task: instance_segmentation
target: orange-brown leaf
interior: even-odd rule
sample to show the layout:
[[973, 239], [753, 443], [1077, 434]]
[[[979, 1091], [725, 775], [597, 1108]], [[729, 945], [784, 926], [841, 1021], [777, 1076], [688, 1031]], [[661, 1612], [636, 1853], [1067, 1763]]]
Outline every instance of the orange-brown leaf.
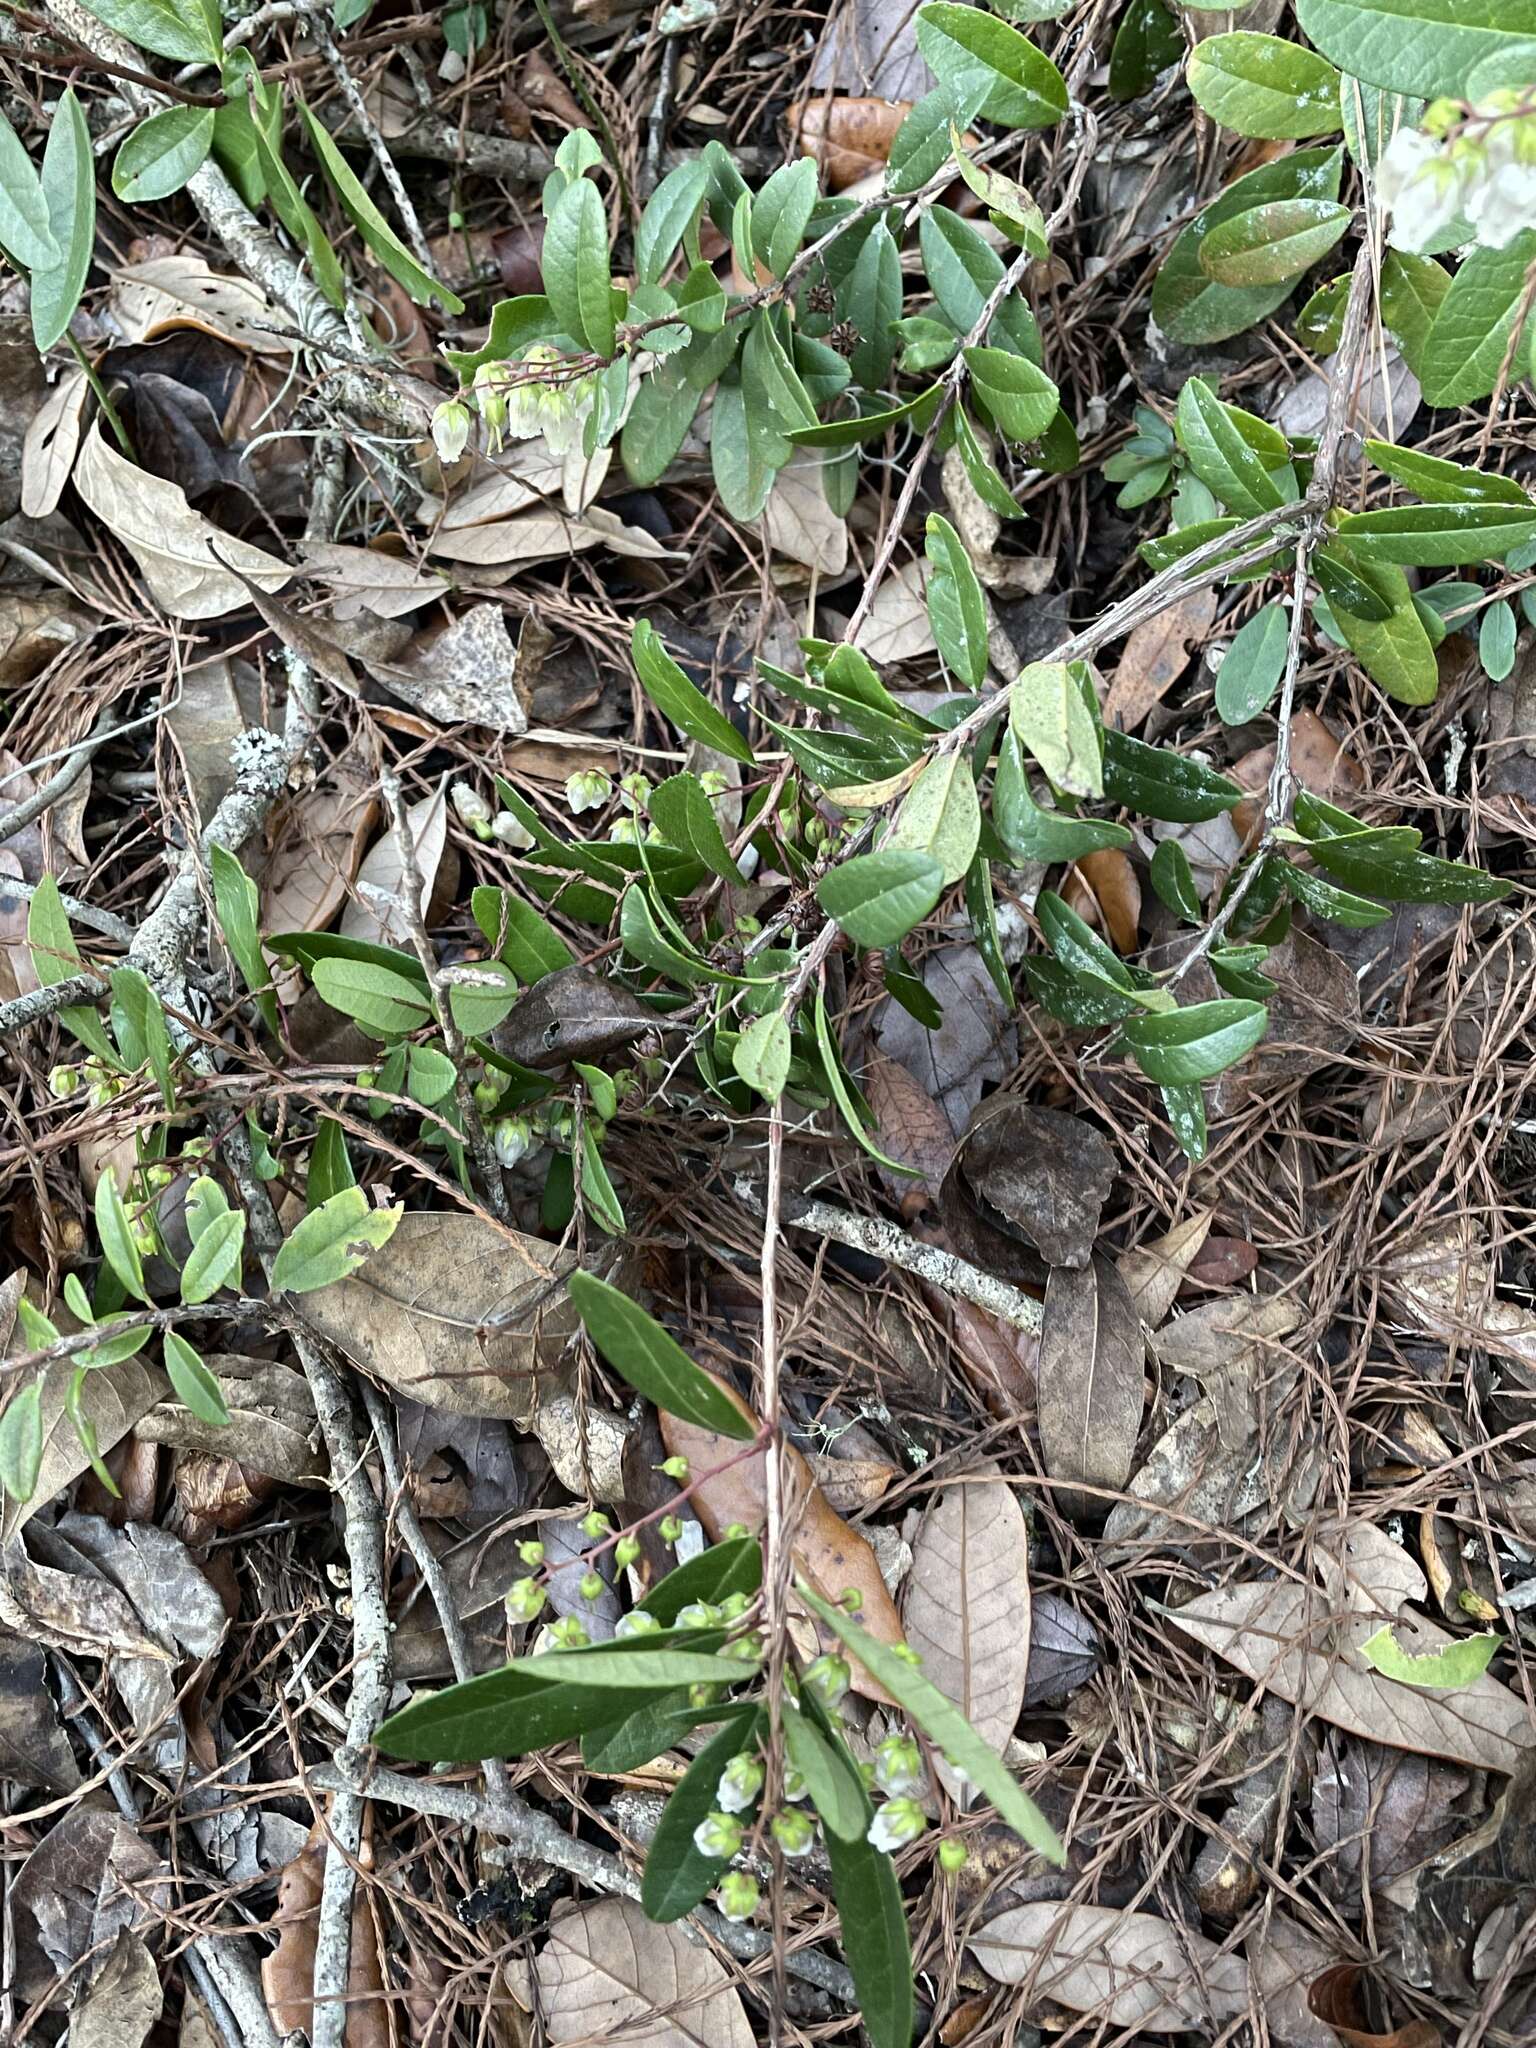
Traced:
[[1133, 733], [1189, 665], [1191, 644], [1200, 642], [1215, 618], [1216, 598], [1213, 589], [1199, 590], [1139, 625], [1129, 635], [1103, 705], [1105, 724], [1115, 729]]
[[893, 139], [910, 109], [910, 103], [870, 97], [821, 97], [789, 106], [788, 115], [793, 141], [803, 155], [813, 156], [823, 168], [829, 190], [836, 193], [882, 167], [888, 160]]

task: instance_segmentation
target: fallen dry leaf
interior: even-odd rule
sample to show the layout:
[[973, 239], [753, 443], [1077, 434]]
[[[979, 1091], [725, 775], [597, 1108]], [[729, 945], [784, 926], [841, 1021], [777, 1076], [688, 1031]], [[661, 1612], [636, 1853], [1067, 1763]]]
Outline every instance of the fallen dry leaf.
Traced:
[[[924, 1518], [913, 1546], [913, 1562], [904, 1588], [903, 1619], [908, 1643], [922, 1655], [926, 1676], [958, 1706], [991, 1747], [1001, 1751], [1013, 1733], [1021, 1711], [1030, 1656], [1030, 1597], [1027, 1529], [1022, 1511], [1008, 1486], [983, 1468], [940, 1494]], [[939, 1759], [934, 1769], [962, 1810], [971, 1805], [972, 1791]]]
[[773, 553], [799, 563], [825, 577], [842, 576], [848, 560], [848, 529], [846, 520], [833, 511], [827, 501], [822, 479], [823, 460], [820, 449], [796, 450], [788, 463], [776, 473], [763, 510], [764, 534]]
[[518, 647], [513, 644], [502, 605], [484, 602], [470, 607], [442, 627], [426, 633], [395, 660], [361, 657], [370, 674], [393, 695], [439, 725], [470, 724], [514, 738], [528, 729], [528, 710], [518, 683]]
[[70, 2048], [139, 2048], [162, 2014], [162, 1992], [158, 1972], [142, 1938], [122, 1927], [105, 1964], [71, 2014], [69, 2033]]
[[[357, 869], [353, 893], [342, 911], [341, 934], [375, 944], [410, 948], [409, 910], [402, 898], [405, 865], [402, 848], [394, 830], [390, 828], [372, 847]], [[409, 807], [403, 821], [412, 851], [421, 893], [415, 909], [430, 925], [430, 909], [448, 842], [447, 777], [434, 792]]]
[[900, 662], [936, 650], [925, 594], [928, 565], [925, 559], [914, 559], [886, 576], [856, 634], [854, 644], [876, 664]]
[[0, 1775], [17, 1785], [57, 1794], [71, 1794], [80, 1784], [80, 1772], [48, 1687], [46, 1660], [41, 1646], [0, 1628]]
[[1190, 663], [1192, 645], [1197, 645], [1209, 631], [1216, 614], [1216, 592], [1209, 588], [1196, 591], [1136, 627], [1128, 636], [1102, 706], [1105, 725], [1124, 732], [1135, 732]]
[[562, 1281], [578, 1264], [574, 1253], [459, 1211], [407, 1213], [391, 1237], [354, 1276], [298, 1298], [302, 1317], [372, 1377], [430, 1408], [528, 1425], [541, 1395], [561, 1378], [561, 1356], [580, 1323]]
[[1083, 1119], [1027, 1103], [1018, 1096], [991, 1096], [973, 1116], [957, 1155], [959, 1174], [1002, 1226], [1031, 1246], [1053, 1267], [1084, 1267], [1091, 1254], [1102, 1209], [1115, 1179], [1115, 1154], [1104, 1137]]
[[890, 998], [875, 1012], [875, 1029], [881, 1051], [902, 1065], [943, 1113], [956, 1136], [962, 1131], [988, 1085], [1003, 1081], [1017, 1060], [1017, 1030], [974, 944], [962, 943], [936, 949], [924, 959], [920, 979], [943, 1010], [941, 1025], [931, 1031]]
[[1038, 1371], [1039, 1429], [1044, 1466], [1051, 1478], [1061, 1483], [1056, 1497], [1064, 1513], [1084, 1517], [1103, 1511], [1103, 1502], [1071, 1490], [1076, 1483], [1117, 1492], [1130, 1476], [1144, 1403], [1145, 1350], [1140, 1317], [1124, 1281], [1108, 1261], [1097, 1257], [1085, 1268], [1054, 1267], [1047, 1287]]
[[1098, 1641], [1092, 1623], [1061, 1596], [1049, 1591], [1033, 1594], [1027, 1675], [1023, 1704], [1025, 1708], [1063, 1700], [1093, 1677], [1099, 1666]]
[[[1314, 795], [1347, 808], [1365, 784], [1365, 770], [1330, 727], [1310, 709], [1298, 709], [1292, 723], [1291, 766], [1297, 781]], [[1247, 789], [1263, 793], [1273, 767], [1275, 750], [1272, 743], [1243, 756], [1230, 769], [1231, 778]], [[1233, 826], [1243, 842], [1249, 838], [1263, 814], [1260, 797], [1236, 804], [1230, 814]]]
[[75, 463], [93, 396], [84, 370], [62, 377], [27, 425], [22, 452], [21, 509], [28, 518], [44, 519], [56, 510]]
[[[861, 1624], [878, 1640], [891, 1645], [903, 1641], [901, 1623], [869, 1543], [836, 1514], [815, 1482], [803, 1455], [792, 1445], [784, 1447], [795, 1568], [822, 1597], [836, 1602], [848, 1588], [862, 1594]], [[668, 1453], [687, 1458], [694, 1491], [690, 1504], [713, 1542], [729, 1524], [740, 1523], [754, 1533], [766, 1520], [766, 1450], [757, 1449], [743, 1455], [742, 1444], [662, 1411], [658, 1420]], [[885, 1692], [854, 1662], [853, 1687], [869, 1698], [885, 1700]], [[744, 1416], [752, 1412], [725, 1383], [709, 1375]]]
[[1091, 891], [1105, 927], [1117, 951], [1124, 955], [1133, 954], [1139, 943], [1139, 923], [1142, 897], [1139, 880], [1123, 849], [1113, 846], [1082, 856], [1075, 864], [1075, 871]]
[[689, 1940], [679, 1926], [652, 1924], [631, 1899], [611, 1898], [561, 1911], [551, 1922], [548, 1939], [535, 1964], [541, 2021], [554, 2048], [599, 2037], [620, 2039], [631, 2048], [754, 2048], [754, 2035], [739, 1995], [711, 1951]]
[[967, 1941], [981, 1967], [998, 1982], [1027, 1985], [1032, 1996], [1048, 1997], [1077, 2012], [1093, 2015], [1105, 2026], [1168, 2034], [1193, 2029], [1214, 2038], [1218, 2022], [1248, 2008], [1248, 1968], [1242, 1957], [1225, 1953], [1193, 1927], [1178, 1927], [1154, 1915], [1083, 1904], [1043, 1901], [1005, 1911]]
[[1115, 1264], [1129, 1291], [1143, 1324], [1155, 1330], [1169, 1313], [1184, 1278], [1205, 1243], [1215, 1212], [1202, 1209], [1162, 1236], [1118, 1255]]
[[332, 618], [343, 623], [365, 612], [386, 618], [397, 618], [416, 610], [451, 587], [447, 576], [377, 547], [352, 546], [339, 543], [310, 541], [303, 545], [299, 555], [305, 572], [326, 583], [332, 595]]
[[[303, 1850], [282, 1872], [278, 1890], [276, 1947], [261, 1962], [262, 1991], [274, 2025], [282, 2036], [297, 2030], [310, 2033], [314, 2018], [313, 1983], [320, 1901], [326, 1857], [327, 1833], [322, 1823], [317, 1822]], [[385, 1999], [377, 1933], [370, 1906], [370, 1887], [361, 1883], [353, 1894], [344, 2048], [393, 2048], [388, 2004]], [[372, 1863], [371, 1850], [365, 1836], [358, 1859], [366, 1870]]]
[[296, 342], [275, 330], [286, 324], [257, 286], [241, 275], [214, 272], [204, 260], [189, 254], [171, 254], [125, 266], [114, 273], [112, 308], [114, 322], [124, 342], [146, 342], [178, 329], [193, 328], [256, 354], [291, 356]]
[[1439, 2027], [1424, 2021], [1408, 2022], [1385, 2033], [1369, 2025], [1361, 1996], [1366, 1974], [1357, 1964], [1341, 1963], [1328, 1968], [1311, 1986], [1309, 2000], [1311, 2012], [1329, 2026], [1344, 2048], [1441, 2048], [1442, 2036]]
[[261, 926], [264, 933], [323, 930], [346, 902], [379, 810], [375, 787], [355, 747], [340, 756], [328, 772], [308, 793], [277, 809], [269, 850], [257, 876], [262, 890]]
[[828, 191], [838, 192], [881, 169], [887, 163], [893, 138], [911, 108], [911, 102], [870, 97], [824, 97], [791, 104], [786, 113], [793, 143], [802, 155], [811, 156], [824, 168]]
[[1523, 1699], [1487, 1673], [1462, 1688], [1431, 1691], [1386, 1679], [1362, 1658], [1359, 1645], [1385, 1623], [1391, 1623], [1402, 1648], [1416, 1655], [1432, 1653], [1457, 1639], [1434, 1623], [1398, 1612], [1405, 1600], [1423, 1601], [1428, 1585], [1417, 1564], [1368, 1525], [1356, 1523], [1335, 1533], [1334, 1574], [1350, 1594], [1350, 1611], [1340, 1613], [1339, 1596], [1290, 1579], [1232, 1584], [1165, 1611], [1170, 1624], [1210, 1648], [1254, 1682], [1346, 1730], [1384, 1743], [1494, 1771], [1512, 1772], [1536, 1743], [1536, 1732]]
[[920, 1208], [925, 1199], [936, 1199], [955, 1152], [955, 1136], [943, 1111], [903, 1064], [878, 1051], [869, 1056], [861, 1082], [873, 1115], [883, 1149], [900, 1164], [916, 1169], [919, 1180], [881, 1170], [891, 1193], [907, 1208], [910, 1200]]
[[280, 590], [292, 577], [289, 567], [261, 549], [222, 531], [191, 508], [181, 488], [138, 468], [110, 445], [99, 429], [86, 436], [72, 477], [79, 496], [129, 552], [142, 570], [151, 595], [173, 617], [190, 620], [215, 618], [242, 607], [248, 596], [243, 576], [267, 591]]

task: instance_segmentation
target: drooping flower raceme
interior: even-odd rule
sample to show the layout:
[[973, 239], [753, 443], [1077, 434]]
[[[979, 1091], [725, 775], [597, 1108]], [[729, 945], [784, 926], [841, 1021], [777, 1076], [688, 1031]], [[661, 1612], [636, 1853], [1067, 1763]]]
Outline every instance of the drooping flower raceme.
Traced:
[[1443, 246], [1447, 234], [1463, 221], [1478, 247], [1504, 249], [1525, 229], [1536, 226], [1536, 106], [1529, 95], [1506, 90], [1491, 95], [1469, 110], [1450, 100], [1434, 102], [1425, 113], [1423, 128], [1401, 130], [1385, 149], [1377, 168], [1377, 194], [1392, 218], [1389, 240], [1395, 248], [1411, 254]]

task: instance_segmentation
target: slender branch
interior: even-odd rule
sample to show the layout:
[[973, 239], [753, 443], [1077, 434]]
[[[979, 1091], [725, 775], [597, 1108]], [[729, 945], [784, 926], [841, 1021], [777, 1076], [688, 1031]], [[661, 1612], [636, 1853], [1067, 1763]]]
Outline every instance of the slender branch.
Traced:
[[0, 844], [9, 839], [67, 794], [81, 778], [97, 750], [113, 737], [121, 722], [115, 705], [109, 705], [102, 712], [92, 732], [76, 744], [60, 768], [28, 797], [0, 816]]

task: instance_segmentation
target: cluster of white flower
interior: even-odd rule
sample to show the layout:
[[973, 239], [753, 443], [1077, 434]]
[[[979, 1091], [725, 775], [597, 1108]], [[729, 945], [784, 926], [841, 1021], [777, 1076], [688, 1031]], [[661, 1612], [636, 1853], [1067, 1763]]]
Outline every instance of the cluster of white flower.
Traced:
[[551, 454], [559, 459], [581, 447], [585, 425], [596, 396], [596, 374], [569, 375], [559, 350], [538, 344], [507, 360], [481, 364], [469, 391], [436, 407], [431, 430], [440, 460], [447, 465], [459, 461], [468, 443], [473, 407], [484, 421], [493, 451], [505, 440], [518, 441], [542, 437]]
[[1390, 244], [1403, 252], [1418, 253], [1440, 246], [1464, 224], [1467, 239], [1492, 250], [1507, 247], [1525, 228], [1536, 227], [1536, 105], [1528, 92], [1499, 91], [1469, 109], [1454, 100], [1435, 101], [1426, 112], [1422, 128], [1400, 130], [1383, 154], [1376, 173], [1379, 197], [1392, 216]]

